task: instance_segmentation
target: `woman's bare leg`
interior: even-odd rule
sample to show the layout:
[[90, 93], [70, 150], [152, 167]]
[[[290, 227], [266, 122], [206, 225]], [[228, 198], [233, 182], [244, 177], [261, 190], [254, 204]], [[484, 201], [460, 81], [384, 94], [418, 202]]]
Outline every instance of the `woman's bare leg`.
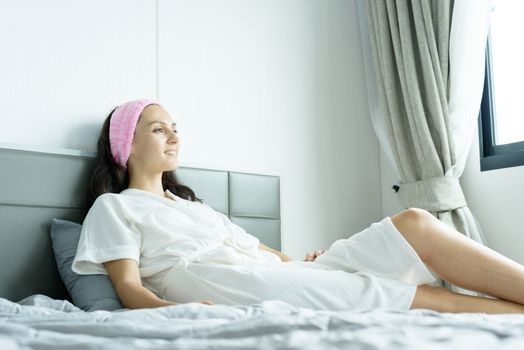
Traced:
[[408, 209], [390, 218], [394, 225], [410, 244], [421, 258], [434, 272], [447, 281], [463, 288], [480, 292], [517, 303], [524, 304], [524, 266], [465, 236], [448, 225], [435, 218], [431, 213], [421, 209]]
[[416, 308], [430, 309], [441, 312], [481, 312], [491, 314], [524, 313], [524, 305], [519, 304], [504, 300], [486, 298], [461, 294], [452, 292], [440, 286], [420, 285], [417, 290], [410, 309], [418, 309]]

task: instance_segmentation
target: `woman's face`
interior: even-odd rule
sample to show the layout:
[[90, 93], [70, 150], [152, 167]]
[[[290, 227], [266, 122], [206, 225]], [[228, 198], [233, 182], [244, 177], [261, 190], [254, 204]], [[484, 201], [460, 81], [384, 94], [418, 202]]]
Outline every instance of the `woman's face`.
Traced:
[[160, 105], [148, 105], [142, 112], [136, 127], [130, 155], [128, 162], [128, 167], [134, 171], [151, 173], [155, 173], [173, 170], [178, 166], [178, 154], [180, 142], [176, 129], [176, 125], [167, 112]]

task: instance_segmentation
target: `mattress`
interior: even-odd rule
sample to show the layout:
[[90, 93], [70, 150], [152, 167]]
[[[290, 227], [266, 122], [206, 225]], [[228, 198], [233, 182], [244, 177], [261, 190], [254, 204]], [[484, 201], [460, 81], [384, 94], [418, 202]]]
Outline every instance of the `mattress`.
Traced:
[[7, 349], [151, 349], [360, 349], [524, 349], [524, 315], [509, 314], [491, 315], [480, 313], [451, 314], [422, 309], [403, 311], [379, 309], [371, 311], [345, 312], [319, 311], [295, 307], [278, 300], [244, 306], [208, 305], [193, 303], [146, 309], [84, 312], [66, 300], [55, 299], [36, 293], [16, 303], [0, 297], [0, 349]]

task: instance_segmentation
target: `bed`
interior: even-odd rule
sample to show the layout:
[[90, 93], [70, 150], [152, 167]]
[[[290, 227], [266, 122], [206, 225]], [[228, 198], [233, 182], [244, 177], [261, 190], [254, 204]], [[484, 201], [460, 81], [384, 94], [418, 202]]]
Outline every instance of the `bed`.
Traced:
[[[426, 310], [395, 311], [391, 310], [376, 310], [329, 312], [294, 307], [277, 299], [259, 304], [230, 306], [191, 303], [152, 309], [118, 309], [87, 311], [74, 303], [59, 273], [50, 236], [50, 220], [57, 218], [81, 224], [86, 213], [85, 202], [90, 170], [93, 165], [94, 155], [72, 150], [41, 150], [34, 148], [0, 144], [0, 349], [121, 349], [135, 348], [142, 349], [303, 349], [434, 349], [439, 348], [524, 349], [524, 315], [449, 314]], [[199, 198], [271, 247], [281, 249], [280, 176], [186, 166], [175, 170], [179, 180], [193, 189]]]

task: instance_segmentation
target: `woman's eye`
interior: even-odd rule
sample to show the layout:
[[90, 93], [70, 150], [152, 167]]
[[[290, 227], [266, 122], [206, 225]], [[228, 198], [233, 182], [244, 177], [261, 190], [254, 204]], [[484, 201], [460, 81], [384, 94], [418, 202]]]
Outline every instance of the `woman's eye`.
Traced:
[[[165, 130], [161, 128], [160, 129], [156, 129], [152, 131], [155, 133], [159, 133], [157, 132], [165, 133]], [[176, 129], [175, 130], [171, 130], [176, 134], [178, 134], [178, 130]]]

